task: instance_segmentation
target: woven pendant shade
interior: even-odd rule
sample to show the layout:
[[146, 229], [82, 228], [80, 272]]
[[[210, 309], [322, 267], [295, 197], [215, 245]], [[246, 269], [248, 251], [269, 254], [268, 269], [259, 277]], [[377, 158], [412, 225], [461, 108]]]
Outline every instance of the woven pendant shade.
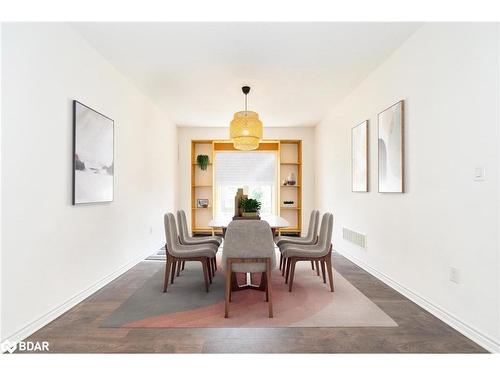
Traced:
[[256, 112], [248, 111], [235, 112], [233, 119], [230, 124], [230, 137], [236, 149], [245, 151], [254, 150], [258, 148], [263, 136], [263, 125], [259, 118], [258, 114]]
[[243, 86], [242, 91], [245, 96], [245, 111], [236, 112], [233, 119], [230, 124], [230, 138], [233, 142], [234, 147], [238, 150], [247, 151], [254, 150], [258, 148], [263, 136], [263, 125], [259, 118], [258, 114], [255, 112], [247, 110], [247, 96], [250, 91], [250, 86]]

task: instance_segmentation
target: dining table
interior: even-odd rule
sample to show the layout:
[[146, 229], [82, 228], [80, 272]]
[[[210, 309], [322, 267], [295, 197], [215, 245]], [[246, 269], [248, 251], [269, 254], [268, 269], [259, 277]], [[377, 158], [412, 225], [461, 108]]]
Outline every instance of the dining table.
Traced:
[[[276, 215], [268, 214], [261, 214], [259, 219], [265, 221], [269, 224], [274, 236], [277, 230], [291, 226], [287, 220], [282, 217]], [[229, 224], [234, 218], [231, 216], [218, 216], [209, 221], [208, 226], [214, 229], [222, 229], [224, 235], [226, 229]], [[244, 216], [243, 218], [237, 218], [240, 220], [245, 220]], [[248, 218], [254, 220], [254, 219]]]

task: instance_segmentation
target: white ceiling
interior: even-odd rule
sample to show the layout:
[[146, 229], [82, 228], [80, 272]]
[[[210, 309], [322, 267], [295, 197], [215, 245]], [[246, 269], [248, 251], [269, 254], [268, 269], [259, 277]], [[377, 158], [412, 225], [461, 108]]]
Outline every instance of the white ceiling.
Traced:
[[245, 84], [252, 87], [249, 97], [249, 109], [258, 112], [265, 126], [314, 126], [345, 96], [409, 37], [422, 24], [414, 23], [78, 23], [73, 25], [94, 48], [168, 113], [171, 119], [179, 126], [228, 126], [234, 112], [241, 110], [245, 101], [240, 87]]

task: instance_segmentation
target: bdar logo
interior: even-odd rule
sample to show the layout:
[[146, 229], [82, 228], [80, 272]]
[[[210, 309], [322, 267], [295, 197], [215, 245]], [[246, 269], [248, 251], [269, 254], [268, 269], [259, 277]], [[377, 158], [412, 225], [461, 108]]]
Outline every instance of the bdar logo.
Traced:
[[23, 352], [31, 352], [44, 351], [49, 352], [49, 342], [45, 341], [22, 341], [15, 343], [9, 340], [4, 341], [1, 345], [2, 354], [6, 352], [12, 353], [16, 351]]
[[2, 353], [7, 352], [11, 353], [11, 354], [15, 351], [17, 347], [17, 343], [14, 343], [8, 340], [6, 340], [3, 344], [2, 342], [1, 349]]

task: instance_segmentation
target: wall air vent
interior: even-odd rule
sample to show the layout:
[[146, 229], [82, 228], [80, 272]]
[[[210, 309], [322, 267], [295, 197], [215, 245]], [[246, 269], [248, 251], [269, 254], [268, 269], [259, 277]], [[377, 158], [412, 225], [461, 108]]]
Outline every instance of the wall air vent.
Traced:
[[348, 241], [360, 247], [365, 248], [366, 248], [366, 235], [362, 233], [360, 233], [345, 227], [343, 227], [343, 239]]

